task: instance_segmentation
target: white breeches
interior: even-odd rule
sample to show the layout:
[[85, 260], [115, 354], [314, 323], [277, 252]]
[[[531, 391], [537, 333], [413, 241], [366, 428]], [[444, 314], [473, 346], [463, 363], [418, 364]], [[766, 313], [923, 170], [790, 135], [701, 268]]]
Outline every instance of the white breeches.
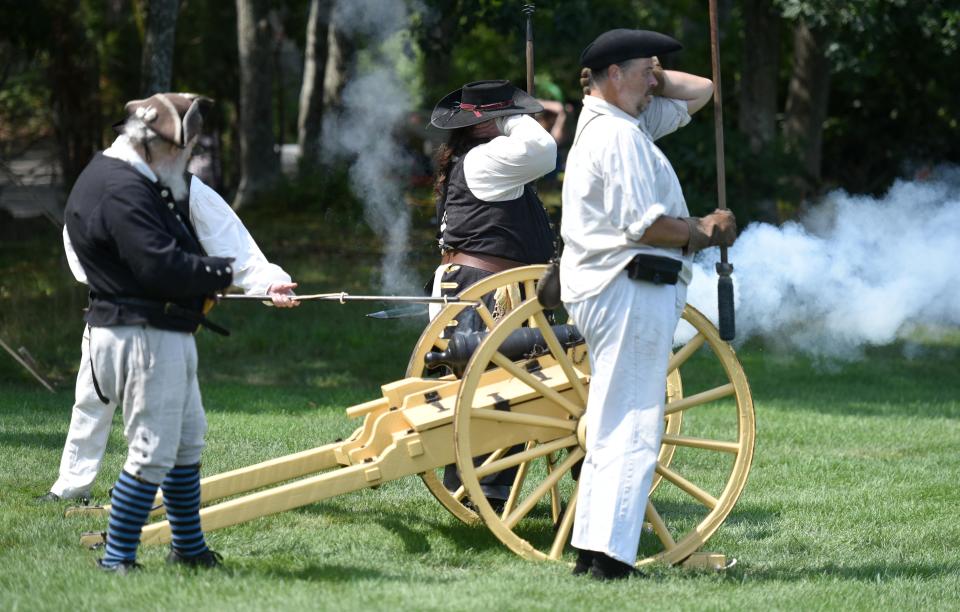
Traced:
[[101, 391], [111, 402], [122, 406], [125, 438], [128, 444], [128, 454], [124, 467], [125, 471], [146, 481], [159, 484], [173, 465], [199, 464], [206, 430], [206, 421], [201, 401], [197, 377], [197, 355], [194, 337], [190, 334], [132, 325], [112, 327], [93, 327], [90, 331], [90, 352]]
[[50, 490], [62, 498], [88, 497], [97, 474], [105, 451], [116, 406], [114, 402], [104, 404], [96, 394], [91, 375], [89, 353], [90, 327], [85, 327], [81, 344], [81, 356], [75, 389], [75, 402], [73, 406], [70, 424], [61, 459], [58, 479]]
[[625, 563], [633, 564], [636, 559], [642, 524], [662, 435], [666, 371], [675, 328], [686, 299], [686, 285], [658, 285], [629, 279], [623, 271], [600, 294], [575, 303], [564, 304], [587, 342], [592, 372], [586, 416], [586, 455], [581, 473], [572, 544], [580, 549], [602, 552]]

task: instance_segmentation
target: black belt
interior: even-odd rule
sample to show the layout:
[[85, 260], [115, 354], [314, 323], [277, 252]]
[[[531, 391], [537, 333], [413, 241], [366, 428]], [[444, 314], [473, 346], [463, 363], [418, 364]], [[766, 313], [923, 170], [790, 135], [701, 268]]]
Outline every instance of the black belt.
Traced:
[[101, 300], [121, 305], [126, 305], [150, 309], [172, 317], [183, 319], [206, 328], [215, 333], [225, 336], [230, 336], [230, 331], [212, 322], [201, 312], [189, 309], [172, 302], [133, 297], [119, 296], [108, 296], [90, 293], [92, 298]]
[[675, 285], [678, 281], [680, 272], [682, 268], [682, 262], [672, 258], [659, 256], [639, 254], [630, 261], [625, 268], [628, 274], [629, 278], [659, 284]]

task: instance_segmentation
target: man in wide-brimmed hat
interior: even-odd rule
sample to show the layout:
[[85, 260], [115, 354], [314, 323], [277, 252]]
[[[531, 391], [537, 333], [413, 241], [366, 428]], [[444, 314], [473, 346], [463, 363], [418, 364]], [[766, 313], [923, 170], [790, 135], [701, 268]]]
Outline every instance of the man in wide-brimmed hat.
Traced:
[[638, 574], [633, 568], [662, 433], [667, 364], [675, 328], [685, 302], [693, 253], [710, 245], [731, 245], [736, 229], [732, 214], [721, 210], [702, 218], [691, 217], [673, 167], [654, 141], [689, 123], [691, 115], [705, 105], [714, 90], [711, 80], [682, 72], [658, 69], [657, 56], [682, 48], [672, 37], [651, 31], [618, 29], [603, 33], [582, 51], [581, 65], [589, 70], [587, 94], [567, 163], [562, 197], [564, 250], [561, 260], [561, 298], [588, 344], [592, 372], [586, 417], [586, 455], [580, 476], [572, 544], [580, 550], [574, 574], [588, 573], [598, 579], [620, 578]]
[[296, 285], [281, 268], [269, 263], [233, 211], [216, 192], [184, 171], [203, 125], [203, 112], [213, 101], [193, 94], [163, 93], [126, 104], [127, 118], [115, 126], [121, 133], [108, 150], [96, 155], [73, 186], [65, 212], [64, 242], [70, 267], [77, 279], [91, 287], [73, 414], [57, 482], [43, 500], [54, 500], [87, 496], [103, 456], [115, 407], [122, 406], [129, 454], [113, 490], [105, 556], [98, 562], [101, 569], [123, 573], [135, 568], [136, 544], [158, 488], [162, 490], [174, 533], [169, 562], [205, 566], [217, 566], [220, 557], [207, 548], [199, 522], [199, 463], [206, 424], [196, 379], [196, 350], [192, 335], [199, 324], [214, 327], [204, 316], [205, 297], [234, 283], [252, 293], [269, 293], [277, 306], [295, 306], [292, 290]]
[[[504, 79], [470, 82], [441, 99], [432, 113], [431, 125], [450, 132], [447, 143], [441, 146], [436, 157], [435, 189], [441, 260], [434, 277], [433, 295], [454, 295], [485, 277], [518, 266], [547, 262], [553, 253], [553, 236], [546, 213], [531, 183], [554, 169], [556, 161], [556, 141], [530, 115], [544, 110], [536, 100]], [[490, 476], [482, 481], [485, 494], [495, 508], [501, 507], [508, 497], [515, 469]], [[486, 328], [474, 309], [468, 309], [458, 316], [457, 332], [479, 331]], [[454, 468], [448, 465], [444, 479], [446, 487], [454, 491], [460, 484]], [[503, 312], [493, 294], [483, 297], [491, 313]]]

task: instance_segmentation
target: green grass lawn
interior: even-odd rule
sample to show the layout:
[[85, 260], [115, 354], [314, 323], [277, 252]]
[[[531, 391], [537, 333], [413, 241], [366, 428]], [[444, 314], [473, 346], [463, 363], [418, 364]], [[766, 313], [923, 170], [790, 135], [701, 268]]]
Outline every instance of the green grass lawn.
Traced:
[[[0, 610], [118, 609], [402, 609], [608, 610], [613, 609], [956, 609], [960, 596], [960, 529], [955, 513], [960, 503], [960, 344], [939, 342], [872, 349], [858, 363], [818, 365], [753, 344], [738, 349], [757, 404], [757, 443], [749, 483], [733, 512], [706, 548], [739, 559], [725, 574], [656, 567], [650, 578], [609, 585], [571, 577], [566, 564], [527, 562], [515, 556], [483, 527], [467, 527], [446, 512], [415, 476], [209, 534], [210, 545], [227, 559], [223, 570], [195, 573], [165, 566], [160, 546], [141, 551], [145, 572], [125, 578], [101, 574], [93, 567], [97, 554], [77, 545], [79, 532], [102, 528], [103, 521], [88, 517], [63, 518], [62, 507], [32, 503], [53, 482], [68, 421], [81, 327], [79, 309], [84, 301], [59, 263], [55, 232], [37, 227], [32, 240], [5, 242], [0, 257], [0, 297], [5, 305], [0, 336], [16, 346], [25, 345], [61, 385], [57, 394], [45, 392], [3, 352], [0, 361]], [[235, 302], [219, 306], [211, 316], [234, 331], [231, 339], [200, 333], [201, 381], [210, 425], [203, 474], [208, 475], [323, 444], [350, 433], [357, 424], [344, 417], [345, 407], [378, 397], [378, 385], [400, 378], [419, 329], [416, 322], [383, 322], [362, 316], [381, 305], [307, 304], [289, 313]], [[318, 242], [284, 238], [293, 228], [264, 223], [252, 229], [266, 251], [312, 290], [369, 291], [377, 256], [360, 241]], [[124, 444], [116, 427], [94, 495], [103, 500], [125, 457]], [[425, 274], [431, 257], [427, 252], [413, 261]], [[692, 377], [712, 375], [694, 368]]]

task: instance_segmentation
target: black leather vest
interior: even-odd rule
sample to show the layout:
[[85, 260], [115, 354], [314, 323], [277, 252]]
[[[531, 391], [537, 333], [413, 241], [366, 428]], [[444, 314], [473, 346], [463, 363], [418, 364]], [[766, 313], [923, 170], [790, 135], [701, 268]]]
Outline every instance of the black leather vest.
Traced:
[[463, 157], [455, 159], [448, 180], [444, 202], [439, 213], [443, 229], [442, 240], [444, 248], [495, 256], [528, 264], [545, 263], [552, 257], [554, 236], [544, 207], [530, 185], [526, 185], [521, 196], [510, 201], [490, 202], [477, 198], [467, 186], [463, 165]]

